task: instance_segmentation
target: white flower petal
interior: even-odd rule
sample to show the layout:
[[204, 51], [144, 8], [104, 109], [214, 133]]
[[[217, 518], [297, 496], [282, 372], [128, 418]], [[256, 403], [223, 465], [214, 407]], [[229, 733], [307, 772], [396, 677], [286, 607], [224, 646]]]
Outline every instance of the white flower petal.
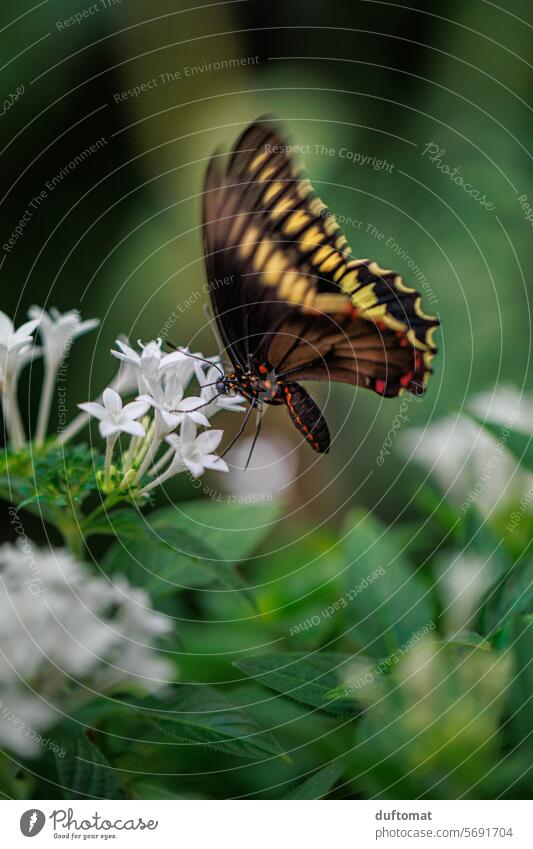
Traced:
[[183, 457], [183, 462], [194, 477], [200, 477], [204, 471], [204, 467], [200, 463], [189, 460], [187, 457]]
[[0, 310], [0, 337], [8, 337], [12, 335], [14, 331], [13, 323], [7, 314]]
[[102, 420], [99, 424], [99, 430], [102, 437], [107, 439], [109, 437], [115, 435], [119, 435], [120, 429], [117, 423], [106, 420]]
[[125, 433], [135, 436], [143, 437], [146, 435], [145, 430], [141, 423], [137, 421], [130, 421], [120, 422], [120, 430]]
[[121, 421], [123, 417], [130, 420], [137, 419], [146, 414], [147, 411], [150, 405], [149, 402], [138, 400], [131, 402], [124, 406], [121, 412]]
[[104, 390], [103, 397], [104, 405], [107, 410], [112, 413], [116, 415], [122, 410], [122, 401], [119, 394], [109, 387]]
[[98, 327], [100, 323], [100, 320], [95, 318], [95, 319], [86, 320], [80, 323], [76, 329], [75, 336], [78, 337], [85, 334]]
[[206, 427], [210, 427], [210, 422], [204, 414], [200, 412], [192, 412], [188, 413], [181, 414], [184, 416], [188, 416], [198, 425]]
[[210, 454], [203, 456], [202, 463], [206, 469], [215, 470], [213, 471], [229, 472], [229, 468], [226, 462], [220, 457], [214, 454]]
[[77, 405], [80, 409], [87, 413], [91, 416], [101, 420], [106, 418], [108, 414], [107, 410], [103, 406], [97, 402], [85, 402]]
[[116, 340], [116, 344], [120, 349], [121, 353], [112, 351], [115, 356], [127, 358], [131, 360], [131, 362], [137, 364], [141, 356], [125, 341], [119, 338]]
[[194, 411], [205, 406], [205, 402], [202, 398], [193, 396], [186, 397], [188, 398], [183, 398], [179, 406], [179, 412], [186, 412], [186, 413]]
[[197, 450], [204, 454], [210, 453], [216, 449], [222, 440], [223, 434], [223, 430], [210, 430], [200, 434], [197, 438], [195, 446]]
[[181, 426], [180, 433], [181, 441], [183, 446], [193, 446], [196, 438], [197, 429], [195, 424], [189, 416], [186, 416], [183, 421]]

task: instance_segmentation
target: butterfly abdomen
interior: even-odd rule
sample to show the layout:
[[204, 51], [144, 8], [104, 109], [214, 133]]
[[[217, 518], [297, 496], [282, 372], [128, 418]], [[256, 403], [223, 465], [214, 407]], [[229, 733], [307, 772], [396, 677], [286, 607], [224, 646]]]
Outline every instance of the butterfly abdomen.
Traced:
[[297, 383], [292, 382], [283, 385], [283, 399], [288, 409], [289, 414], [295, 426], [314, 450], [320, 453], [327, 453], [330, 446], [330, 436], [327, 424], [320, 410], [308, 393]]

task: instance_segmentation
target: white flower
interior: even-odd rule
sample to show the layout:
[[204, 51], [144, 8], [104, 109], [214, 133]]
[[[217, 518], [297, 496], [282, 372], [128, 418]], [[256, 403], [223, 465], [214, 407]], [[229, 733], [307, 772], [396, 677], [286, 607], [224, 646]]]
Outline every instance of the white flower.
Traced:
[[39, 320], [32, 320], [22, 324], [16, 331], [11, 320], [5, 313], [0, 311], [0, 391], [4, 392], [9, 381], [16, 376], [22, 365], [21, 360], [25, 365], [31, 358], [31, 351], [35, 341], [32, 335], [39, 324]]
[[43, 352], [45, 368], [45, 373], [40, 402], [35, 438], [36, 445], [41, 446], [45, 440], [57, 373], [63, 359], [67, 356], [74, 339], [97, 327], [100, 322], [96, 319], [81, 321], [78, 310], [71, 310], [63, 314], [53, 307], [49, 313], [37, 306], [32, 306], [28, 313], [32, 319], [38, 322], [40, 335], [43, 343]]
[[167, 438], [167, 442], [176, 447], [176, 462], [182, 462], [194, 477], [198, 477], [207, 469], [229, 472], [227, 464], [219, 457], [213, 453], [220, 443], [223, 436], [223, 430], [212, 430], [204, 432], [197, 436], [197, 429], [195, 424], [188, 416], [182, 424], [179, 437], [171, 436]]
[[195, 477], [199, 477], [207, 469], [218, 471], [228, 472], [229, 468], [223, 459], [212, 453], [222, 441], [223, 430], [212, 430], [204, 432], [197, 436], [197, 429], [195, 423], [187, 416], [182, 423], [179, 435], [175, 434], [169, 435], [166, 440], [173, 454], [167, 468], [162, 473], [143, 489], [143, 494], [148, 492], [168, 479], [187, 470]]
[[439, 555], [435, 562], [435, 572], [438, 577], [438, 588], [443, 601], [443, 616], [448, 632], [453, 634], [463, 629], [473, 630], [473, 624], [471, 619], [477, 612], [482, 598], [494, 580], [496, 573], [495, 565], [490, 556], [485, 558], [473, 553], [458, 552], [454, 555], [449, 553]]
[[76, 338], [96, 328], [99, 324], [99, 319], [94, 319], [82, 321], [78, 310], [71, 310], [62, 314], [55, 308], [51, 308], [49, 313], [37, 306], [32, 306], [27, 314], [39, 323], [39, 333], [42, 339], [45, 363], [55, 370], [69, 351], [72, 343]]
[[138, 392], [152, 394], [153, 385], [160, 385], [165, 375], [174, 374], [181, 382], [184, 392], [187, 387], [195, 371], [195, 357], [203, 358], [203, 354], [196, 354], [192, 355], [188, 348], [179, 348], [167, 354], [162, 352], [162, 338], [143, 344], [139, 341], [138, 343], [141, 349], [140, 353], [123, 340], [117, 339], [116, 344], [120, 350], [111, 350], [112, 355], [137, 369]]
[[153, 382], [150, 394], [141, 395], [136, 399], [154, 408], [155, 412], [156, 433], [155, 440], [162, 439], [170, 433], [188, 416], [197, 424], [209, 426], [207, 418], [198, 408], [203, 406], [203, 398], [191, 396], [185, 399], [183, 398], [184, 390], [178, 375], [173, 372], [164, 380], [164, 386]]
[[136, 420], [145, 414], [149, 405], [140, 401], [135, 401], [123, 406], [121, 397], [112, 389], [108, 387], [103, 394], [103, 405], [96, 402], [89, 402], [78, 404], [80, 408], [99, 420], [99, 428], [101, 436], [107, 439], [116, 437], [122, 432], [135, 436], [145, 436], [145, 430], [141, 423]]
[[141, 352], [139, 353], [122, 339], [117, 339], [116, 344], [120, 350], [111, 350], [112, 355], [137, 369], [137, 380], [139, 393], [149, 392], [153, 383], [159, 382], [160, 377], [159, 368], [163, 355], [161, 348], [163, 339], [159, 338], [157, 340], [151, 341], [144, 345], [139, 341]]
[[412, 429], [398, 437], [401, 451], [428, 468], [446, 495], [459, 506], [475, 504], [482, 515], [487, 516], [494, 510], [503, 511], [514, 501], [518, 501], [533, 480], [532, 476], [524, 473], [510, 453], [506, 451], [504, 442], [498, 440], [479, 424], [467, 417], [460, 415], [443, 418], [435, 424], [422, 429]]
[[209, 368], [204, 378], [203, 373], [198, 372], [197, 377], [200, 382], [202, 402], [206, 405], [204, 411], [208, 419], [219, 411], [223, 410], [237, 412], [243, 412], [245, 408], [241, 405], [245, 403], [245, 399], [242, 395], [236, 394], [232, 395], [227, 393], [220, 394], [216, 387], [217, 381], [221, 379], [220, 369], [214, 365]]
[[476, 395], [468, 405], [474, 414], [481, 419], [489, 421], [507, 428], [525, 433], [529, 436], [533, 431], [533, 396], [521, 392], [514, 386], [506, 385], [497, 387], [494, 391], [487, 391]]
[[122, 396], [127, 396], [137, 392], [138, 390], [137, 369], [130, 364], [124, 361], [120, 362], [119, 367], [109, 386]]
[[[110, 388], [116, 391], [120, 396], [128, 396], [138, 391], [137, 372], [137, 368], [125, 361], [121, 361], [114, 377], [110, 384]], [[58, 440], [60, 444], [64, 444], [74, 437], [86, 424], [90, 417], [88, 413], [84, 411], [79, 413], [59, 435]], [[95, 400], [99, 403], [102, 399], [103, 393]], [[127, 338], [124, 337], [120, 340], [127, 344]]]
[[148, 596], [141, 590], [131, 587], [123, 577], [108, 579], [92, 575], [85, 565], [76, 561], [66, 549], [40, 550], [27, 540], [25, 546], [7, 545], [0, 547], [0, 645], [0, 702], [7, 710], [0, 710], [0, 741], [13, 751], [25, 755], [38, 754], [39, 746], [26, 731], [42, 732], [71, 710], [69, 699], [92, 699], [95, 692], [107, 692], [127, 682], [133, 682], [143, 690], [151, 692], [166, 684], [172, 673], [171, 665], [154, 652], [154, 640], [171, 631], [169, 619], [151, 609]]
[[19, 410], [17, 395], [17, 382], [20, 371], [32, 358], [36, 352], [33, 334], [39, 322], [35, 320], [24, 323], [16, 331], [10, 318], [4, 313], [0, 311], [0, 392], [3, 397], [3, 408], [5, 424], [7, 428], [11, 444], [14, 449], [19, 450], [25, 445], [25, 434]]
[[180, 381], [185, 391], [195, 371], [195, 366], [198, 362], [195, 357], [204, 358], [201, 353], [191, 354], [188, 348], [181, 347], [162, 357], [159, 370], [161, 375], [168, 374], [175, 375]]

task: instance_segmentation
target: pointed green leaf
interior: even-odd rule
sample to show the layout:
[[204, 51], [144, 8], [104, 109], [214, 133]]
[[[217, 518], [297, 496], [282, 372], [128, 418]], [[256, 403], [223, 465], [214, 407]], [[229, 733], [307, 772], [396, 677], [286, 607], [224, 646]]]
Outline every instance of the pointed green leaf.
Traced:
[[169, 528], [180, 530], [184, 527], [189, 534], [206, 545], [218, 560], [236, 562], [249, 557], [267, 535], [272, 532], [280, 512], [280, 505], [273, 501], [250, 504], [221, 502], [210, 500], [197, 500], [157, 511], [149, 518], [154, 529]]
[[63, 759], [56, 755], [56, 763], [60, 781], [63, 786], [64, 798], [71, 800], [88, 798], [109, 799], [120, 799], [126, 797], [125, 789], [108, 762], [99, 750], [82, 731], [78, 731], [71, 737], [65, 738], [62, 742], [62, 747], [68, 752]]
[[309, 800], [320, 799], [327, 795], [341, 776], [344, 770], [344, 766], [338, 762], [329, 765], [323, 768], [294, 788], [285, 796], [285, 800]]
[[154, 699], [146, 701], [147, 707], [143, 714], [152, 724], [164, 732], [165, 736], [182, 745], [194, 744], [201, 747], [210, 747], [227, 754], [245, 758], [255, 761], [273, 757], [287, 758], [276, 739], [271, 733], [264, 730], [257, 721], [246, 712], [240, 709], [235, 709], [227, 699], [215, 689], [202, 685], [177, 685], [173, 702], [156, 709]]
[[332, 700], [327, 695], [338, 686], [347, 672], [347, 663], [352, 656], [326, 652], [321, 652], [310, 655], [298, 652], [265, 655], [239, 660], [234, 665], [244, 673], [255, 678], [267, 687], [309, 707], [337, 716], [355, 716], [360, 712], [356, 703], [352, 698], [343, 697]]

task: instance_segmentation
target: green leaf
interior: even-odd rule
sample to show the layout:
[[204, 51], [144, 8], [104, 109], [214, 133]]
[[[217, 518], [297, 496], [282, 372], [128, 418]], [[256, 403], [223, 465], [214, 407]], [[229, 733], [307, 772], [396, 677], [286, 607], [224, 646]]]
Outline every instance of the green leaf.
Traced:
[[246, 712], [240, 709], [235, 709], [227, 699], [215, 689], [202, 685], [177, 685], [173, 702], [156, 709], [153, 699], [145, 702], [146, 708], [143, 714], [152, 724], [164, 732], [166, 736], [181, 744], [194, 744], [200, 747], [209, 747], [230, 755], [255, 760], [276, 757], [288, 760], [276, 739], [271, 733], [264, 730], [257, 721]]
[[444, 647], [472, 648], [478, 648], [489, 652], [491, 648], [490, 642], [480, 635], [474, 632], [463, 631], [453, 636], [445, 639], [442, 643]]
[[143, 799], [166, 800], [197, 799], [205, 799], [206, 797], [199, 792], [193, 789], [189, 790], [185, 789], [172, 790], [158, 784], [149, 782], [142, 781], [133, 785], [132, 789], [134, 796]]
[[323, 798], [332, 788], [344, 772], [344, 766], [339, 763], [333, 763], [323, 768], [294, 788], [285, 796], [285, 800], [311, 800]]
[[387, 528], [374, 517], [355, 511], [350, 514], [346, 527], [343, 546], [347, 560], [347, 566], [343, 578], [348, 604], [348, 613], [353, 626], [352, 634], [357, 639], [365, 653], [379, 658], [393, 654], [406, 645], [412, 636], [432, 624], [434, 616], [429, 597], [420, 579], [410, 568], [401, 551], [388, 536]]
[[515, 621], [513, 632], [513, 654], [515, 662], [515, 668], [511, 688], [511, 723], [516, 744], [529, 753], [533, 753], [533, 617], [523, 617]]
[[155, 543], [149, 540], [134, 540], [126, 545], [119, 541], [109, 548], [103, 560], [102, 567], [108, 574], [119, 573], [125, 575], [132, 584], [144, 588], [150, 595], [153, 600], [159, 600], [176, 591], [213, 584], [216, 580], [211, 564], [180, 553], [166, 545]]
[[70, 799], [96, 798], [103, 799], [119, 799], [127, 797], [124, 788], [106, 759], [99, 750], [87, 737], [82, 731], [76, 731], [74, 735], [63, 739], [62, 746], [67, 751], [67, 755], [63, 758], [55, 756], [56, 763], [60, 781], [63, 786], [63, 798]]
[[107, 513], [91, 521], [84, 523], [83, 528], [83, 532], [86, 537], [94, 535], [109, 535], [127, 540], [136, 539], [142, 540], [146, 538], [147, 534], [150, 535], [150, 528], [147, 526], [145, 518], [134, 508], [124, 508], [117, 510], [111, 510]]
[[157, 511], [149, 518], [154, 529], [171, 529], [179, 535], [183, 530], [209, 548], [217, 560], [225, 562], [236, 562], [246, 559], [271, 532], [280, 512], [280, 505], [274, 501], [252, 504], [231, 503], [208, 500], [197, 500]]
[[[176, 529], [167, 529], [164, 534], [159, 531], [155, 533], [148, 527], [141, 536], [136, 533], [124, 541], [118, 540], [105, 555], [102, 566], [108, 572], [125, 574], [133, 584], [145, 588], [154, 599], [161, 599], [178, 590], [201, 587], [218, 584], [230, 590], [239, 592], [248, 604], [256, 611], [255, 601], [234, 564], [213, 562], [211, 553], [203, 544], [195, 540], [185, 540], [183, 534]], [[176, 545], [166, 544], [163, 539], [170, 540], [172, 536], [176, 537]], [[190, 553], [183, 553], [182, 546]]]
[[513, 621], [522, 614], [531, 610], [533, 598], [533, 561], [529, 561], [518, 563], [504, 576], [484, 607], [482, 619], [483, 629], [488, 636], [500, 635], [499, 644], [501, 648], [512, 639]]
[[235, 662], [235, 666], [244, 673], [255, 678], [267, 687], [304, 705], [339, 717], [356, 716], [360, 711], [353, 698], [342, 697], [332, 700], [327, 695], [338, 686], [346, 671], [346, 663], [352, 659], [350, 655], [322, 652], [311, 655], [299, 652], [279, 653], [249, 658]]

